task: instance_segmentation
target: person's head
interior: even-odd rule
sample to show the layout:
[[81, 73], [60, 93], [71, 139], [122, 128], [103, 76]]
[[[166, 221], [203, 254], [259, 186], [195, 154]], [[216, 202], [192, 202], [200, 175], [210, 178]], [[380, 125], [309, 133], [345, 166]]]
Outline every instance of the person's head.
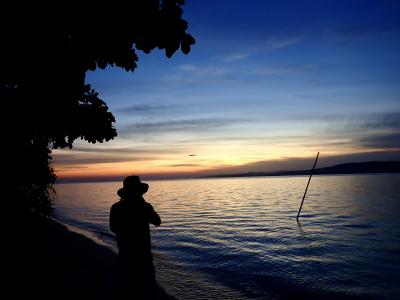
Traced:
[[145, 193], [147, 192], [149, 187], [147, 183], [145, 183], [141, 182], [139, 176], [133, 175], [134, 176], [129, 176], [124, 179], [123, 182], [123, 186], [122, 188], [118, 190], [117, 194], [122, 198], [128, 198], [134, 196], [141, 196]]

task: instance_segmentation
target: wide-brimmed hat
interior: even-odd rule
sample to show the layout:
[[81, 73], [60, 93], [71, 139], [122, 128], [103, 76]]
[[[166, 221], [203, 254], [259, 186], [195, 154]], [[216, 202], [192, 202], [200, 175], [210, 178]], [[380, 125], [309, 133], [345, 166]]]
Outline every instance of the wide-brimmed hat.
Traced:
[[128, 194], [143, 194], [147, 192], [149, 187], [147, 183], [141, 182], [139, 176], [133, 175], [135, 176], [130, 176], [126, 177], [123, 181], [123, 187], [117, 191], [117, 193], [121, 198], [125, 198]]

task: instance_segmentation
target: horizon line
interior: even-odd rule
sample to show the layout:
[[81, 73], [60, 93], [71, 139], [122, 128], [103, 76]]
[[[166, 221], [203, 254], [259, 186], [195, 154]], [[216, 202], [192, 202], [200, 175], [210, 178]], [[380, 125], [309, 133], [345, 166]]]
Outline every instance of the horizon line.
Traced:
[[[307, 174], [285, 174], [285, 172], [306, 172], [312, 170], [311, 169], [303, 169], [289, 170], [291, 169], [268, 172], [253, 172], [251, 171], [247, 172], [226, 174], [204, 175], [194, 176], [195, 174], [191, 176], [182, 174], [182, 175], [177, 174], [168, 176], [168, 174], [163, 175], [147, 174], [140, 175], [141, 179], [147, 181], [170, 180], [179, 180], [202, 179], [218, 179], [225, 178], [248, 177], [288, 177], [307, 176]], [[56, 184], [71, 183], [90, 183], [113, 182], [121, 182], [127, 175], [115, 175], [115, 176], [77, 177], [63, 178], [61, 177], [57, 179]], [[379, 163], [400, 163], [400, 160], [373, 160], [371, 161], [355, 162], [341, 163], [315, 169], [315, 171], [345, 165], [354, 164]], [[397, 173], [400, 171], [391, 172], [387, 171], [381, 172], [362, 172], [362, 173], [354, 171], [355, 172], [342, 173], [340, 172], [336, 173], [314, 174], [314, 176], [339, 175], [366, 174], [378, 174]]]

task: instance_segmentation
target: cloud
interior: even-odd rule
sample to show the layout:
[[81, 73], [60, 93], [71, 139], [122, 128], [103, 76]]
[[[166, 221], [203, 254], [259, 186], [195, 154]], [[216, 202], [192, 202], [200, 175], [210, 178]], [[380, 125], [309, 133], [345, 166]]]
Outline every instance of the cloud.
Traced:
[[73, 153], [77, 152], [81, 153], [110, 154], [108, 153], [117, 154], [121, 154], [140, 155], [144, 154], [148, 155], [165, 154], [171, 152], [170, 148], [157, 148], [156, 146], [152, 147], [145, 148], [141, 147], [120, 147], [116, 148], [112, 147], [103, 147], [95, 145], [91, 145], [85, 146], [76, 146], [72, 149], [64, 152], [67, 156], [68, 153]]
[[170, 120], [155, 122], [134, 123], [127, 126], [123, 128], [121, 128], [119, 132], [124, 134], [131, 133], [136, 133], [143, 134], [150, 133], [152, 134], [157, 133], [180, 132], [201, 132], [223, 127], [233, 124], [241, 120], [236, 119], [230, 119], [205, 118], [201, 119], [192, 119]]
[[239, 52], [240, 53], [235, 53], [227, 54], [224, 56], [223, 56], [221, 60], [224, 62], [232, 62], [244, 59], [250, 56], [250, 54], [249, 53]]
[[188, 74], [195, 77], [219, 77], [224, 76], [232, 72], [228, 69], [224, 67], [213, 65], [200, 65], [188, 64], [184, 64], [179, 66], [179, 70], [185, 72], [187, 76]]
[[399, 38], [400, 32], [398, 28], [382, 28], [374, 27], [367, 25], [362, 26], [362, 25], [345, 26], [341, 25], [330, 28], [325, 28], [325, 34], [332, 37], [334, 41], [340, 44], [346, 44], [355, 43], [370, 39], [384, 39], [388, 40], [390, 39], [394, 40]]
[[89, 167], [87, 166], [65, 166], [62, 168], [57, 168], [56, 172], [57, 170], [57, 172], [66, 171], [74, 170], [79, 169], [77, 170], [82, 169], [86, 169]]
[[201, 82], [202, 84], [207, 83], [217, 83], [216, 79], [230, 79], [234, 76], [234, 72], [225, 66], [217, 65], [200, 65], [188, 64], [184, 64], [179, 66], [178, 70], [174, 73], [161, 78], [161, 81], [165, 83], [169, 83], [189, 85]]
[[319, 114], [301, 112], [291, 115], [291, 120], [304, 121], [313, 121], [320, 122], [327, 121], [334, 124], [338, 125], [342, 125], [346, 130], [360, 132], [360, 130], [373, 129], [391, 129], [395, 130], [400, 129], [400, 111], [391, 111], [371, 113], [357, 113], [357, 112], [350, 114], [346, 112], [338, 113], [332, 113], [328, 112], [317, 113]]
[[381, 129], [396, 129], [400, 131], [400, 112], [385, 112], [387, 113], [375, 114], [367, 117], [364, 121], [364, 127], [370, 128]]
[[86, 154], [80, 153], [60, 154], [54, 153], [53, 158], [54, 162], [58, 165], [83, 165], [105, 163], [118, 163], [123, 162], [142, 161], [154, 159], [151, 157], [145, 157], [123, 156], [117, 156], [112, 153], [107, 154], [99, 156], [99, 155]]
[[171, 167], [195, 167], [200, 166], [199, 164], [187, 163], [184, 163], [180, 164], [176, 164], [168, 165]]
[[102, 164], [141, 161], [153, 161], [155, 156], [182, 153], [186, 153], [191, 152], [184, 147], [175, 146], [173, 150], [170, 148], [160, 148], [154, 147], [148, 148], [122, 147], [118, 148], [104, 147], [99, 147], [95, 145], [91, 145], [87, 147], [77, 146], [70, 150], [54, 150], [52, 156], [56, 165], [61, 166], [64, 170], [68, 165], [68, 168], [81, 168], [75, 165]]
[[387, 149], [400, 148], [400, 112], [389, 112], [379, 113], [359, 116], [352, 120], [353, 125], [347, 129], [351, 133], [353, 133], [356, 143], [363, 147], [372, 148]]
[[266, 40], [265, 44], [265, 48], [270, 51], [280, 49], [286, 48], [297, 44], [303, 41], [305, 37], [301, 36], [294, 36], [290, 37], [272, 37]]
[[343, 114], [330, 114], [328, 113], [313, 115], [302, 113], [292, 115], [290, 119], [301, 122], [307, 122], [310, 124], [318, 124], [317, 129], [309, 136], [297, 141], [296, 144], [303, 147], [311, 147], [318, 146], [318, 142], [325, 147], [332, 146], [335, 148], [362, 148], [371, 150], [400, 148], [400, 112], [395, 111], [391, 112], [369, 113], [362, 113], [349, 115]]
[[382, 148], [386, 149], [391, 148], [400, 149], [400, 132], [397, 133], [381, 134], [372, 135], [372, 136], [363, 137], [359, 139], [359, 143], [364, 146], [374, 148]]
[[284, 75], [296, 75], [311, 72], [317, 69], [319, 65], [313, 64], [304, 64], [302, 65], [295, 65], [289, 66], [291, 65], [283, 66], [285, 65], [277, 66], [269, 66], [257, 69], [254, 72], [255, 74], [260, 75], [274, 76], [279, 75], [277, 76]]
[[141, 103], [143, 104], [137, 104], [129, 106], [127, 106], [116, 109], [116, 112], [123, 114], [138, 114], [138, 113], [142, 114], [146, 114], [158, 112], [162, 111], [163, 112], [175, 108], [175, 106], [171, 105], [151, 104], [147, 104]]

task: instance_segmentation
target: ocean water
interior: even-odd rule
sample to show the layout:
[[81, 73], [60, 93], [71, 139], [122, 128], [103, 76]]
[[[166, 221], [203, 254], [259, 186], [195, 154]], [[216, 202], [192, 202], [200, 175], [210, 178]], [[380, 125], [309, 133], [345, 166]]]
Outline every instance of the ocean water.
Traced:
[[[400, 174], [367, 175], [313, 176], [303, 208], [299, 224], [295, 218], [309, 177], [305, 176], [148, 181], [150, 188], [144, 199], [152, 204], [162, 219], [162, 226], [151, 228], [153, 250], [157, 272], [157, 278], [166, 290], [179, 299], [394, 299], [400, 299]], [[115, 249], [114, 238], [108, 227], [109, 207], [119, 199], [115, 191], [122, 186], [120, 182], [103, 183], [75, 183], [58, 185], [55, 215], [58, 220], [89, 233], [97, 239]]]

